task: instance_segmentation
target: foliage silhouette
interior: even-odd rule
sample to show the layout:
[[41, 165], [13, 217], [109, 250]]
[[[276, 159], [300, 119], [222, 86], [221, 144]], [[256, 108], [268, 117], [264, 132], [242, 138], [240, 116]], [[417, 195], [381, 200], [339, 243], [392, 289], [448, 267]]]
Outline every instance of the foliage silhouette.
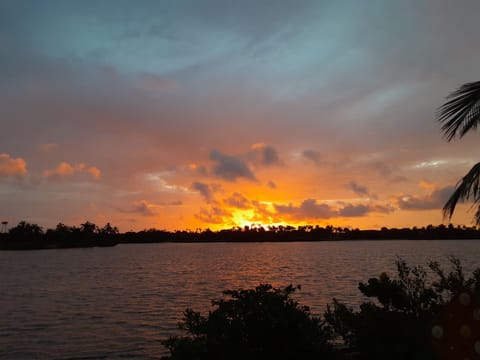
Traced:
[[36, 224], [31, 224], [25, 221], [20, 221], [17, 226], [13, 227], [9, 230], [9, 235], [14, 239], [21, 239], [27, 237], [37, 240], [43, 235], [43, 229]]
[[[439, 108], [437, 119], [443, 124], [442, 129], [445, 137], [450, 141], [456, 138], [461, 138], [468, 132], [477, 128], [480, 121], [480, 81], [466, 83], [453, 92], [447, 97], [448, 101]], [[477, 209], [474, 216], [474, 223], [480, 225], [480, 163], [476, 163], [471, 169], [457, 184], [456, 189], [443, 208], [444, 216], [451, 219], [457, 204], [460, 201], [472, 200]]]
[[48, 249], [68, 248], [77, 247], [110, 246], [117, 244], [119, 240], [119, 233], [118, 228], [113, 227], [108, 222], [104, 227], [100, 228], [93, 223], [87, 221], [79, 227], [69, 226], [59, 222], [54, 229], [48, 229], [44, 232], [42, 228], [36, 224], [31, 224], [25, 221], [21, 221], [17, 226], [11, 228], [7, 234], [0, 234], [0, 249], [9, 250]]
[[333, 329], [336, 335], [341, 337], [349, 347], [358, 349], [360, 359], [437, 359], [438, 355], [432, 345], [432, 325], [440, 313], [452, 300], [459, 293], [466, 290], [475, 292], [480, 290], [480, 269], [476, 269], [470, 278], [466, 278], [459, 260], [455, 258], [450, 258], [453, 268], [449, 273], [445, 272], [437, 262], [430, 262], [428, 266], [435, 277], [435, 281], [427, 282], [428, 274], [422, 267], [409, 267], [403, 259], [397, 259], [397, 278], [391, 279], [386, 273], [382, 273], [378, 278], [370, 278], [367, 283], [359, 283], [359, 289], [363, 295], [376, 299], [376, 302], [365, 302], [361, 304], [359, 311], [355, 311], [334, 299], [333, 304], [329, 304], [325, 316], [326, 321]]
[[297, 288], [290, 286], [283, 288], [274, 288], [270, 285], [259, 285], [255, 289], [243, 290], [230, 290], [222, 293], [227, 297], [211, 302], [216, 308], [205, 317], [189, 308], [184, 313], [184, 319], [180, 326], [188, 335], [177, 337], [171, 337], [161, 342], [170, 350], [170, 356], [163, 358], [173, 360], [202, 359], [218, 360], [223, 359], [326, 359], [333, 358], [330, 343], [331, 333], [322, 320], [311, 315], [308, 307], [299, 305], [291, 296]]
[[55, 228], [44, 231], [40, 226], [23, 221], [6, 233], [0, 233], [0, 250], [15, 250], [61, 248], [77, 247], [112, 246], [121, 243], [198, 242], [275, 242], [361, 240], [388, 240], [409, 239], [414, 240], [421, 239], [425, 240], [460, 239], [480, 239], [480, 229], [473, 227], [445, 225], [404, 228], [388, 228], [384, 227], [378, 230], [367, 230], [353, 229], [329, 226], [324, 227], [309, 225], [303, 225], [297, 227], [286, 225], [264, 227], [259, 225], [247, 227], [237, 227], [215, 231], [198, 229], [194, 231], [186, 230], [171, 231], [151, 229], [133, 232], [120, 233], [118, 228], [108, 223], [102, 227], [88, 221], [78, 226], [69, 226], [59, 222]]

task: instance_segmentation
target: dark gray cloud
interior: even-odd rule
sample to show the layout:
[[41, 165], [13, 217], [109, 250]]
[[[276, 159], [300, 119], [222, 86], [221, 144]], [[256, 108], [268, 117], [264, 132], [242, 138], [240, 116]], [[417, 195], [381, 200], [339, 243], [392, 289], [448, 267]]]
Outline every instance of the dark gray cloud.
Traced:
[[369, 203], [371, 204], [344, 204], [339, 210], [339, 215], [343, 217], [357, 217], [366, 216], [371, 213], [375, 212], [376, 213], [380, 213], [387, 214], [392, 212], [396, 209], [389, 205], [381, 205], [375, 204]]
[[276, 211], [278, 215], [287, 215], [297, 220], [320, 219], [328, 219], [336, 217], [359, 217], [366, 216], [372, 212], [381, 213], [390, 213], [395, 210], [390, 205], [379, 205], [371, 203], [367, 204], [347, 204], [339, 202], [334, 206], [324, 203], [319, 202], [313, 199], [306, 199], [298, 206], [290, 204], [288, 205], [274, 205]]
[[349, 204], [349, 205], [344, 206], [343, 208], [339, 210], [339, 215], [345, 217], [355, 217], [364, 216], [368, 214], [371, 210], [371, 208], [367, 205], [360, 204], [356, 205]]
[[302, 156], [307, 159], [313, 162], [318, 166], [323, 165], [326, 163], [323, 159], [320, 153], [320, 152], [313, 150], [309, 149], [302, 151]]
[[195, 214], [196, 218], [201, 221], [208, 224], [225, 224], [225, 221], [231, 217], [231, 213], [225, 209], [218, 207], [214, 206], [210, 208], [201, 208], [199, 213]]
[[369, 167], [378, 172], [381, 176], [388, 177], [393, 173], [395, 169], [394, 169], [392, 165], [381, 161], [375, 161], [368, 164], [366, 165]]
[[226, 205], [240, 209], [247, 209], [251, 207], [251, 203], [250, 202], [246, 197], [241, 194], [237, 192], [235, 192], [229, 197], [224, 200], [224, 202]]
[[248, 160], [252, 162], [257, 165], [269, 166], [274, 165], [280, 166], [284, 164], [279, 157], [276, 150], [272, 146], [261, 143], [253, 144], [247, 155]]
[[377, 204], [371, 207], [372, 210], [370, 211], [374, 212], [386, 214], [391, 213], [397, 210], [393, 206], [389, 204], [383, 205], [382, 205]]
[[311, 199], [305, 199], [298, 207], [292, 204], [286, 205], [274, 205], [276, 212], [280, 215], [288, 215], [296, 219], [328, 219], [337, 216], [337, 211], [329, 205], [324, 203], [318, 203], [317, 200]]
[[269, 182], [268, 180], [267, 186], [272, 189], [276, 189], [277, 187], [276, 183], [270, 180]]
[[151, 204], [145, 200], [141, 200], [133, 203], [129, 210], [124, 211], [130, 213], [131, 213], [143, 216], [154, 216], [158, 215], [158, 212], [155, 205]]
[[211, 203], [214, 202], [214, 194], [210, 186], [207, 184], [199, 182], [196, 182], [192, 183], [191, 188], [199, 192], [204, 198], [207, 203]]
[[256, 177], [243, 160], [239, 157], [222, 153], [214, 149], [210, 154], [210, 159], [216, 163], [213, 169], [213, 174], [225, 180], [230, 181], [235, 181], [240, 178], [242, 178], [253, 181], [256, 181]]
[[455, 186], [446, 186], [448, 187], [440, 188], [436, 189], [426, 196], [407, 195], [401, 196], [397, 198], [398, 206], [403, 210], [424, 210], [441, 209], [455, 190]]
[[367, 196], [369, 195], [369, 191], [367, 187], [362, 185], [357, 184], [355, 181], [351, 181], [345, 185], [346, 188], [352, 191], [356, 194], [360, 196]]

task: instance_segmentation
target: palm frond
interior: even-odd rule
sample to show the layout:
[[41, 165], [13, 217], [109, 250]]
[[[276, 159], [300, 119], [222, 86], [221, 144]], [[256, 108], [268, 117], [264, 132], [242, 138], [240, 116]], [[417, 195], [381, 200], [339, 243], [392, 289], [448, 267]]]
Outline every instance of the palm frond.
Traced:
[[[443, 209], [444, 218], [451, 218], [454, 212], [456, 206], [459, 201], [473, 200], [474, 204], [480, 204], [480, 162], [473, 166], [467, 174], [457, 183], [456, 188], [454, 192], [444, 206]], [[474, 218], [476, 225], [480, 224], [480, 207], [476, 213]]]
[[474, 222], [477, 226], [478, 225], [480, 224], [480, 207], [477, 207], [477, 209], [474, 216]]
[[480, 81], [467, 83], [461, 86], [447, 97], [448, 101], [439, 108], [437, 114], [437, 120], [443, 124], [441, 129], [449, 142], [456, 137], [461, 138], [470, 130], [475, 129], [479, 126], [480, 118]]

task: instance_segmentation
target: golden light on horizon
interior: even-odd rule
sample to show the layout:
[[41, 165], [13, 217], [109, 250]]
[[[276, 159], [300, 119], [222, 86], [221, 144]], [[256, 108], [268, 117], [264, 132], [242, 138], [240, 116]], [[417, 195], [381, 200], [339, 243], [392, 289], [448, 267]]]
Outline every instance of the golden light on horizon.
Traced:
[[254, 222], [252, 220], [255, 215], [255, 211], [253, 209], [249, 209], [247, 210], [236, 210], [232, 215], [232, 223], [236, 226], [243, 227], [247, 226], [251, 226]]

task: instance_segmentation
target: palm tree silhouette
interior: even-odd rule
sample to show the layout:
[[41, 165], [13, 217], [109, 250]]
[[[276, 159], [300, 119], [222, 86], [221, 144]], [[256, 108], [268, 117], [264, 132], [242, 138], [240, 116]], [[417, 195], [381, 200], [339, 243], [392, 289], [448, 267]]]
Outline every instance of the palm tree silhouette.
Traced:
[[[480, 81], [465, 83], [447, 97], [447, 101], [438, 109], [437, 120], [443, 124], [441, 128], [445, 137], [449, 141], [462, 137], [471, 130], [475, 130], [480, 124]], [[474, 216], [474, 221], [476, 225], [480, 225], [480, 162], [473, 166], [467, 174], [463, 178], [458, 181], [454, 192], [444, 206], [443, 211], [444, 217], [451, 219], [458, 202], [469, 200], [473, 201], [472, 207], [476, 205], [477, 209]]]

